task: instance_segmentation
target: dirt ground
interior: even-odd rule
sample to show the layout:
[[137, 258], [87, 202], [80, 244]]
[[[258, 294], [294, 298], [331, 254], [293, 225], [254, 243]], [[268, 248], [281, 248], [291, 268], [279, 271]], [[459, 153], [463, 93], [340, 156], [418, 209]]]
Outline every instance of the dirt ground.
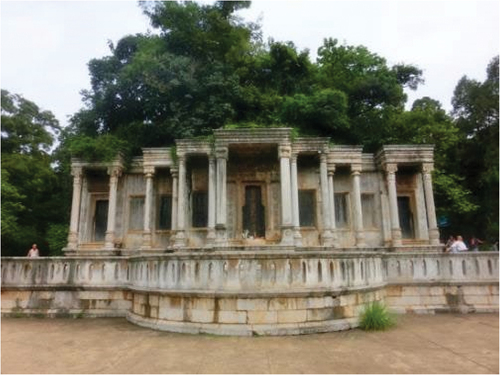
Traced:
[[499, 314], [478, 314], [460, 315], [444, 314], [439, 315], [413, 315], [399, 316], [397, 326], [382, 332], [364, 332], [359, 329], [333, 333], [283, 337], [223, 337], [208, 335], [190, 335], [161, 332], [135, 326], [122, 319], [49, 319], [3, 318], [1, 322], [1, 373], [499, 373]]

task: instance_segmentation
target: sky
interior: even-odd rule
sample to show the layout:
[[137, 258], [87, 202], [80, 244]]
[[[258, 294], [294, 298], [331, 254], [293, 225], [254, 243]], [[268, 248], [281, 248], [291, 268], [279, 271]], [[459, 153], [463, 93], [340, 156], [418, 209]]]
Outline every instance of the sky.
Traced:
[[[499, 54], [500, 2], [493, 0], [255, 0], [250, 9], [238, 12], [247, 21], [260, 21], [265, 41], [270, 37], [277, 41], [293, 41], [301, 50], [308, 48], [313, 62], [324, 38], [332, 37], [347, 45], [362, 45], [387, 60], [390, 66], [399, 63], [412, 64], [422, 69], [425, 82], [416, 92], [408, 91], [408, 108], [415, 99], [427, 96], [440, 101], [447, 111], [451, 110], [451, 99], [458, 80], [464, 75], [482, 82], [486, 76], [486, 67], [493, 57]], [[66, 125], [68, 117], [83, 107], [80, 91], [91, 87], [87, 64], [92, 58], [100, 58], [110, 54], [108, 41], [116, 42], [125, 35], [154, 31], [136, 1], [16, 1], [0, 2], [1, 43], [0, 56], [0, 87], [12, 93], [19, 94], [35, 103], [44, 110], [51, 110], [62, 125]]]

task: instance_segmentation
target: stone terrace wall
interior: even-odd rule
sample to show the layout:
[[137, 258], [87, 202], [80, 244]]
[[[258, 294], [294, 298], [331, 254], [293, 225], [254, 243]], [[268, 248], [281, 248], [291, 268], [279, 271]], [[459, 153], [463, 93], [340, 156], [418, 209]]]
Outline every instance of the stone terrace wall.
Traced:
[[206, 253], [175, 253], [158, 256], [73, 258], [2, 258], [2, 315], [95, 316], [125, 316], [132, 322], [153, 328], [180, 332], [248, 335], [255, 334], [295, 334], [338, 330], [357, 326], [359, 314], [368, 302], [377, 300], [385, 302], [394, 312], [432, 313], [442, 311], [479, 312], [486, 311], [498, 311], [498, 252], [454, 254], [407, 252], [346, 252], [336, 251], [270, 252], [233, 251]]

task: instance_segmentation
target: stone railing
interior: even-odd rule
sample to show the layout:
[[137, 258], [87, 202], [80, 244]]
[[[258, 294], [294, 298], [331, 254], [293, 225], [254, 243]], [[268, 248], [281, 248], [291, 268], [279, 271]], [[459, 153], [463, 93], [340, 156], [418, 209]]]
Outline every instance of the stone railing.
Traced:
[[92, 258], [81, 258], [59, 257], [41, 258], [2, 258], [2, 287], [15, 287], [23, 289], [35, 288], [54, 287], [66, 288], [83, 287], [81, 286], [99, 288], [108, 287], [123, 288], [127, 286], [128, 282], [128, 263], [127, 259], [114, 257], [104, 258], [100, 257]]
[[78, 258], [74, 257], [30, 258], [2, 257], [2, 287], [37, 287], [48, 286], [71, 287], [111, 287], [126, 288], [130, 287], [165, 290], [228, 291], [278, 291], [357, 288], [385, 284], [498, 281], [498, 252], [486, 252], [455, 254], [423, 253], [414, 252], [402, 253], [358, 253], [318, 252], [307, 254], [287, 253], [283, 254], [247, 253], [222, 254], [167, 254], [159, 256]]
[[437, 253], [435, 254], [423, 254], [416, 252], [408, 252], [410, 253], [386, 254], [384, 257], [385, 278], [389, 284], [434, 283], [438, 282], [455, 283], [468, 283], [490, 281], [498, 281], [498, 264], [499, 260], [498, 256], [499, 252], [473, 252], [446, 254]]
[[292, 253], [275, 255], [242, 253], [242, 254], [199, 255], [195, 257], [187, 255], [175, 255], [156, 257], [139, 257], [130, 259], [131, 276], [130, 287], [161, 290], [228, 292], [235, 293], [256, 292], [289, 293], [295, 291], [335, 290], [379, 286], [384, 283], [381, 257], [374, 254], [335, 254], [321, 253], [302, 255]]
[[360, 313], [371, 301], [383, 301], [392, 311], [401, 313], [414, 312], [432, 313], [440, 311], [482, 312], [498, 312], [498, 252], [451, 254], [424, 252], [349, 252], [323, 251], [252, 252], [248, 251], [175, 253], [149, 256], [75, 258], [2, 258], [2, 314], [9, 316], [19, 314], [54, 316], [123, 316], [134, 323], [151, 328], [179, 332], [241, 335], [264, 334], [296, 334], [331, 331], [356, 327]]

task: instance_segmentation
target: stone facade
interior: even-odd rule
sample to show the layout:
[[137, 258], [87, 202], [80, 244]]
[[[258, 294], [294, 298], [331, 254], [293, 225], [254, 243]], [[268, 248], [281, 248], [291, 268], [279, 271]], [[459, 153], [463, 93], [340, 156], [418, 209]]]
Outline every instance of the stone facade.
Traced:
[[362, 153], [362, 147], [332, 145], [329, 138], [293, 138], [291, 128], [216, 130], [211, 140], [189, 139], [177, 140], [175, 148], [143, 148], [143, 156], [135, 159], [126, 172], [120, 159], [108, 164], [84, 162], [75, 158], [72, 163], [74, 180], [70, 230], [66, 255], [90, 255], [156, 253], [170, 249], [272, 246], [287, 248], [391, 248], [440, 245], [434, 205], [431, 175], [433, 164], [433, 146], [385, 146], [375, 155]]
[[498, 311], [498, 252], [447, 254], [441, 252], [432, 189], [433, 148], [429, 146], [385, 146], [376, 155], [362, 153], [361, 147], [332, 145], [328, 138], [293, 138], [291, 129], [215, 130], [213, 138], [177, 140], [175, 148], [149, 148], [126, 169], [120, 158], [111, 163], [87, 163], [76, 159], [72, 161], [73, 191], [70, 229], [64, 258], [2, 258], [2, 316], [35, 315], [52, 316], [123, 317], [142, 326], [177, 332], [231, 335], [279, 335], [334, 331], [356, 327], [360, 313], [370, 302], [381, 301], [397, 313], [415, 313]]

